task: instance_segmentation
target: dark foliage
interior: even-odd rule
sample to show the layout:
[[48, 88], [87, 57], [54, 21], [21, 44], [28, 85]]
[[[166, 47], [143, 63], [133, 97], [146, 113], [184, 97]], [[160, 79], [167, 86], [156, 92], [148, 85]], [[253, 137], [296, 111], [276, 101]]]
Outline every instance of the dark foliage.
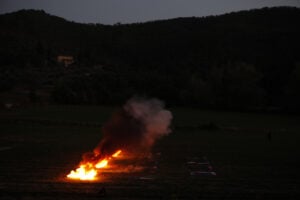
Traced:
[[[127, 98], [135, 94], [158, 97], [164, 99], [170, 104], [195, 106], [228, 109], [264, 109], [275, 108], [292, 110], [300, 108], [299, 98], [300, 26], [300, 9], [288, 7], [278, 7], [232, 13], [224, 15], [199, 18], [182, 18], [136, 24], [118, 24], [111, 26], [96, 24], [81, 24], [67, 21], [61, 18], [49, 15], [43, 11], [29, 10], [23, 10], [13, 13], [0, 15], [0, 92], [9, 92], [21, 87], [25, 90], [31, 91], [45, 91], [50, 93], [51, 99], [57, 103], [91, 104], [113, 104], [122, 102]], [[75, 63], [66, 68], [56, 62], [57, 55], [72, 55], [75, 59]]]

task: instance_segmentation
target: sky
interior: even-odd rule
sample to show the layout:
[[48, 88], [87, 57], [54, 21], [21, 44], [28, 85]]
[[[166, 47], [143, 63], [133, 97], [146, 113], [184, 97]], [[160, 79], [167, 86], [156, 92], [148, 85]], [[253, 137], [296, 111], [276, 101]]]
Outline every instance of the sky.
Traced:
[[86, 23], [99, 23], [104, 24], [127, 23], [142, 22], [163, 19], [167, 19], [181, 17], [188, 17], [195, 16], [197, 17], [222, 14], [235, 11], [266, 7], [281, 6], [293, 6], [300, 7], [300, 0], [0, 0], [0, 14], [16, 11], [22, 9], [35, 9], [44, 10], [48, 13], [54, 15], [59, 16], [71, 21]]

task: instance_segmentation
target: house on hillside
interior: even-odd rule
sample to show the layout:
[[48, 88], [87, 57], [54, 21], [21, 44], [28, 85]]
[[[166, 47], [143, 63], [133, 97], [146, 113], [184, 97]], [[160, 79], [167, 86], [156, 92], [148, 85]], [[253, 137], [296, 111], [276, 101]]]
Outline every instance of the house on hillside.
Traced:
[[65, 55], [60, 55], [58, 56], [57, 57], [57, 62], [62, 64], [66, 67], [67, 67], [72, 64], [74, 63], [74, 58], [73, 56]]

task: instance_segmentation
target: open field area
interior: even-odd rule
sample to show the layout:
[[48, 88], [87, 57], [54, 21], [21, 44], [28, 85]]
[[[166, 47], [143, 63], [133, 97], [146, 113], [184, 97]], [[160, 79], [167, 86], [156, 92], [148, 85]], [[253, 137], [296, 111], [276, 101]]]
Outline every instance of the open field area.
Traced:
[[[299, 145], [300, 137], [300, 116], [289, 116], [285, 115], [205, 111], [187, 108], [171, 108], [173, 114], [172, 133], [159, 141], [153, 148], [153, 155], [159, 155], [156, 161], [158, 169], [154, 172], [124, 173], [103, 174], [103, 180], [96, 182], [77, 182], [66, 180], [65, 176], [70, 170], [75, 168], [81, 159], [82, 154], [93, 149], [101, 139], [101, 126], [110, 116], [114, 109], [110, 107], [75, 106], [49, 106], [0, 111], [0, 199], [167, 199], [296, 199], [300, 197], [300, 149]], [[196, 174], [192, 172], [189, 163], [204, 159], [209, 161], [216, 175]], [[106, 190], [106, 196], [99, 195], [99, 191], [104, 186]]]

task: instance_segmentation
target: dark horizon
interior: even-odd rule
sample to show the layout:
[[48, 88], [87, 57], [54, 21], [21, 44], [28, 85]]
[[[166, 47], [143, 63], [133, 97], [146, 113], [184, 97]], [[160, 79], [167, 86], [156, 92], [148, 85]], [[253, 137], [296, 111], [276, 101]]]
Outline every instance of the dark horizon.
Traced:
[[28, 9], [43, 10], [49, 14], [61, 17], [71, 21], [82, 23], [98, 23], [102, 24], [129, 23], [135, 23], [176, 18], [181, 17], [203, 17], [207, 16], [218, 15], [245, 10], [257, 9], [265, 7], [276, 7], [281, 6], [300, 7], [300, 2], [295, 0], [283, 1], [278, 0], [274, 1], [260, 1], [256, 0], [252, 1], [244, 1], [230, 0], [225, 2], [217, 0], [206, 0], [201, 2], [194, 0], [183, 1], [179, 0], [166, 0], [162, 1], [154, 0], [150, 1], [144, 0], [128, 0], [125, 2], [118, 2], [118, 0], [112, 0], [108, 1], [104, 0], [100, 1], [90, 0], [87, 2], [83, 2], [79, 0], [66, 0], [60, 1], [56, 0], [48, 1], [29, 0], [25, 2], [17, 0], [0, 0], [0, 14], [3, 14], [13, 12], [24, 9]]

